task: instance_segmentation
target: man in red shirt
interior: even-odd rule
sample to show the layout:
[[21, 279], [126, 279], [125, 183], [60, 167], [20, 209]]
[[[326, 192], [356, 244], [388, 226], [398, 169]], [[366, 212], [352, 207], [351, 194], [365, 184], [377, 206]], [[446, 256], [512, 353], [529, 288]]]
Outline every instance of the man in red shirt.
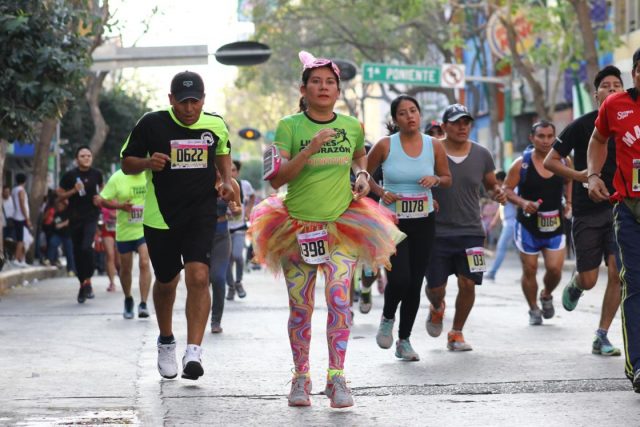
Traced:
[[[624, 92], [610, 95], [601, 105], [595, 124], [595, 128], [590, 140], [587, 155], [589, 197], [597, 202], [609, 200], [614, 204], [614, 222], [621, 264], [620, 275], [622, 287], [622, 302], [623, 338], [625, 350], [625, 373], [632, 382], [635, 393], [640, 393], [640, 264], [638, 260], [640, 256], [640, 182], [639, 178], [640, 164], [640, 78], [640, 48], [633, 55], [632, 75], [634, 87]], [[613, 182], [615, 193], [611, 196], [600, 176], [607, 156], [607, 141], [608, 137], [614, 137], [616, 145], [616, 171]]]

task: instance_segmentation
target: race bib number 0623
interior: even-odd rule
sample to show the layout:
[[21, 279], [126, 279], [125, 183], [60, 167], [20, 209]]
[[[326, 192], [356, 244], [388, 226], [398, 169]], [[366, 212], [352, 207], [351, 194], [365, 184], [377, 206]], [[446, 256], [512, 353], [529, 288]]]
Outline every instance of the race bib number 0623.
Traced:
[[171, 160], [171, 169], [188, 169], [205, 168], [207, 167], [208, 153], [208, 147], [207, 143], [201, 140], [172, 140], [170, 156]]

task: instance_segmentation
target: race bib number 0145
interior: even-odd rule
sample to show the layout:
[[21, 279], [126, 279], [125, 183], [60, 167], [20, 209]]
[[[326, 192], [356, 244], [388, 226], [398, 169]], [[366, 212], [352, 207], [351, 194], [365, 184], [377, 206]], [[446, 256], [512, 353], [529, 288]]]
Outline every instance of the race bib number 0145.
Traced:
[[485, 261], [484, 252], [484, 247], [474, 247], [466, 249], [466, 253], [469, 267], [471, 273], [486, 272], [487, 268]]
[[421, 194], [402, 194], [400, 199], [396, 201], [396, 216], [400, 219], [417, 218], [428, 217], [428, 195], [423, 193]]
[[312, 231], [314, 232], [301, 233], [297, 235], [297, 239], [301, 255], [304, 261], [309, 264], [321, 264], [326, 262], [330, 259], [328, 239], [328, 234], [326, 230]]
[[201, 140], [173, 140], [170, 142], [171, 146], [170, 159], [171, 157], [171, 169], [187, 169], [206, 168], [208, 161], [208, 147], [207, 143]]

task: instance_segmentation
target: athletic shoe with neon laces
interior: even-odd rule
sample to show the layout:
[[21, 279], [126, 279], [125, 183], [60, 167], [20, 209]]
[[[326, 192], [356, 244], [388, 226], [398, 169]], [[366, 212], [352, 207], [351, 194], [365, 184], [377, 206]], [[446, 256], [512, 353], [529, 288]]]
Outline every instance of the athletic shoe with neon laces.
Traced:
[[134, 317], [134, 301], [132, 297], [126, 297], [124, 301], [124, 308], [123, 317], [126, 319], [133, 319]]
[[342, 375], [335, 375], [327, 380], [327, 384], [325, 389], [325, 393], [330, 400], [330, 406], [333, 408], [344, 408], [353, 406], [354, 403], [350, 388], [347, 386], [345, 377]]
[[448, 334], [447, 348], [452, 351], [472, 351], [472, 346], [465, 342], [462, 332], [458, 331], [450, 331]]
[[158, 370], [161, 376], [168, 379], [172, 379], [176, 377], [178, 369], [176, 358], [176, 343], [174, 342], [170, 344], [162, 344], [158, 341], [157, 347], [158, 349], [158, 363], [157, 361]]
[[185, 379], [196, 380], [204, 374], [201, 358], [202, 353], [202, 349], [199, 345], [189, 344], [182, 359], [183, 370], [182, 377]]
[[445, 311], [445, 303], [443, 299], [439, 310], [435, 309], [432, 304], [430, 304], [429, 313], [426, 323], [426, 328], [429, 335], [433, 337], [437, 337], [441, 335], [443, 328], [443, 319]]
[[562, 297], [562, 303], [565, 310], [569, 311], [573, 311], [577, 305], [579, 300], [583, 293], [583, 291], [576, 286], [572, 280], [571, 282], [564, 287]]
[[148, 318], [150, 315], [146, 302], [141, 302], [138, 307], [138, 317], [141, 318]]
[[529, 310], [529, 324], [533, 326], [540, 325], [542, 325], [543, 322], [542, 317], [542, 312], [538, 309], [534, 309], [536, 310]]
[[368, 292], [362, 292], [360, 296], [359, 305], [359, 310], [362, 314], [366, 314], [370, 312], [372, 305], [371, 291], [370, 288]]
[[376, 341], [380, 348], [387, 349], [391, 348], [393, 344], [393, 330], [395, 319], [387, 319], [383, 316], [381, 316], [381, 320], [376, 337]]
[[418, 354], [414, 350], [411, 345], [409, 339], [399, 339], [396, 343], [396, 349], [395, 356], [405, 361], [419, 361], [420, 359]]
[[549, 319], [553, 317], [555, 313], [555, 310], [553, 304], [553, 296], [550, 295], [548, 298], [544, 299], [543, 300], [542, 295], [540, 295], [540, 300], [539, 298], [541, 305], [542, 315], [544, 319]]
[[609, 341], [607, 336], [603, 336], [595, 335], [592, 346], [592, 353], [595, 354], [605, 356], [621, 356], [621, 350], [613, 346]]
[[294, 376], [291, 382], [291, 388], [290, 392], [288, 396], [288, 406], [311, 406], [310, 396], [312, 385], [309, 375], [306, 375], [302, 375]]

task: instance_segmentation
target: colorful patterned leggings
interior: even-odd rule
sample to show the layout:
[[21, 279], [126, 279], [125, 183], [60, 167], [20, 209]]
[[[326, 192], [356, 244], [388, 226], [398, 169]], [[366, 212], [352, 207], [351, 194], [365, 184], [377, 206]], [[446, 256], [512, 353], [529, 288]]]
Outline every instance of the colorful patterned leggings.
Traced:
[[330, 261], [320, 265], [310, 265], [303, 261], [293, 262], [288, 260], [281, 262], [288, 290], [290, 311], [288, 326], [289, 337], [296, 373], [301, 375], [309, 372], [309, 353], [311, 334], [311, 322], [314, 305], [315, 286], [318, 268], [322, 269], [325, 279], [325, 295], [328, 307], [327, 326], [327, 336], [329, 355], [329, 370], [343, 370], [350, 329], [351, 317], [349, 299], [350, 282], [355, 270], [356, 259], [348, 255], [340, 248], [333, 248]]

